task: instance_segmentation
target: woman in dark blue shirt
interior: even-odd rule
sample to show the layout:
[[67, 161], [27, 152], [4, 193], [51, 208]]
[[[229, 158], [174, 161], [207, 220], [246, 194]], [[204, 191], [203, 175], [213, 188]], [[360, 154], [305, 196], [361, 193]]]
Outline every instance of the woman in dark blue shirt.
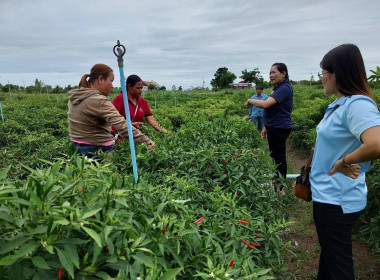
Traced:
[[[264, 127], [261, 132], [261, 138], [268, 138], [268, 142], [270, 154], [277, 166], [276, 173], [274, 179], [276, 179], [280, 176], [286, 178], [287, 169], [286, 154], [286, 141], [291, 132], [292, 126], [291, 116], [293, 105], [293, 90], [289, 82], [289, 78], [287, 66], [283, 63], [274, 63], [271, 68], [270, 73], [270, 81], [275, 86], [273, 91], [267, 100], [263, 101], [250, 99], [246, 102], [246, 106], [251, 104], [257, 107], [264, 108]], [[280, 185], [278, 192], [280, 195], [284, 195], [283, 185]]]

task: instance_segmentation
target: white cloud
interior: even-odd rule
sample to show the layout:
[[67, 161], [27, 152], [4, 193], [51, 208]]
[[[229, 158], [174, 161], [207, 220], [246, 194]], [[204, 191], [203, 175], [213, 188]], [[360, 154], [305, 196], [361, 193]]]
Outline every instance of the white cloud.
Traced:
[[154, 80], [170, 89], [173, 84], [185, 88], [201, 86], [204, 78], [206, 87], [219, 67], [227, 67], [239, 77], [242, 70], [258, 68], [266, 79], [271, 65], [276, 61], [288, 64], [291, 80], [309, 79], [311, 72], [316, 76], [321, 58], [328, 50], [342, 43], [356, 43], [361, 50], [368, 70], [380, 65], [380, 39], [376, 34], [380, 21], [378, 14], [380, 2], [369, 0], [314, 1], [296, 0], [285, 1], [273, 0], [269, 2], [261, 1], [194, 0], [186, 1], [165, 0], [159, 1], [149, 0], [131, 1], [114, 0], [108, 1], [84, 0], [49, 1], [45, 0], [1, 0], [0, 7], [2, 14], [0, 18], [0, 83], [33, 84], [36, 77], [51, 85], [76, 85], [83, 74], [88, 73], [93, 64], [100, 62], [110, 65], [118, 74], [116, 58], [111, 51], [117, 40], [126, 46], [125, 65], [125, 75], [134, 73], [146, 80]]

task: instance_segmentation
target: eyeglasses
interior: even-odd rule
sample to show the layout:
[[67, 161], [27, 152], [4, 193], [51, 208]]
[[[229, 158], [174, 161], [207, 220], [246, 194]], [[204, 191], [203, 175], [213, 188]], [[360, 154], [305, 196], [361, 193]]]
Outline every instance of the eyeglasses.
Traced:
[[327, 71], [323, 72], [322, 70], [320, 74], [318, 71], [318, 75], [319, 79], [322, 79], [323, 75], [323, 74], [330, 73]]

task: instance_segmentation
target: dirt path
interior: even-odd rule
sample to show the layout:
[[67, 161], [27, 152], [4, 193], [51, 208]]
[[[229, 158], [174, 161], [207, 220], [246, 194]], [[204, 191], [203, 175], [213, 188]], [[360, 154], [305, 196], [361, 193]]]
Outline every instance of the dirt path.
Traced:
[[[290, 189], [286, 194], [292, 202], [289, 210], [290, 216], [289, 220], [293, 222], [289, 233], [284, 237], [284, 241], [291, 241], [294, 246], [294, 254], [288, 254], [286, 261], [289, 269], [284, 275], [284, 279], [294, 280], [305, 279], [316, 279], [318, 268], [320, 249], [314, 223], [312, 216], [312, 203], [308, 203], [294, 197]], [[374, 254], [366, 244], [354, 235], [353, 238], [353, 251], [356, 280], [380, 280], [380, 263], [376, 261], [380, 256]], [[289, 146], [288, 151], [289, 168], [291, 172], [297, 173], [300, 168], [304, 165], [307, 155], [296, 150]]]

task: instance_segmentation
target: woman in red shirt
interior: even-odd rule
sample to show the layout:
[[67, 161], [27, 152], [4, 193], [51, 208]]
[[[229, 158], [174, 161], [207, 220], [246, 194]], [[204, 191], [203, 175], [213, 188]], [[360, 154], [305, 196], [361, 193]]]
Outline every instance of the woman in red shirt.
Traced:
[[[154, 119], [151, 111], [147, 101], [143, 98], [141, 96], [143, 85], [142, 81], [140, 77], [136, 75], [130, 75], [126, 81], [128, 101], [130, 115], [131, 121], [133, 126], [139, 129], [142, 127], [144, 118], [145, 118], [148, 124], [158, 131], [165, 133], [170, 133], [170, 131], [160, 126], [158, 122]], [[122, 93], [118, 94], [113, 101], [113, 104], [120, 114], [126, 118], [123, 96]], [[118, 132], [113, 128], [114, 133]]]

